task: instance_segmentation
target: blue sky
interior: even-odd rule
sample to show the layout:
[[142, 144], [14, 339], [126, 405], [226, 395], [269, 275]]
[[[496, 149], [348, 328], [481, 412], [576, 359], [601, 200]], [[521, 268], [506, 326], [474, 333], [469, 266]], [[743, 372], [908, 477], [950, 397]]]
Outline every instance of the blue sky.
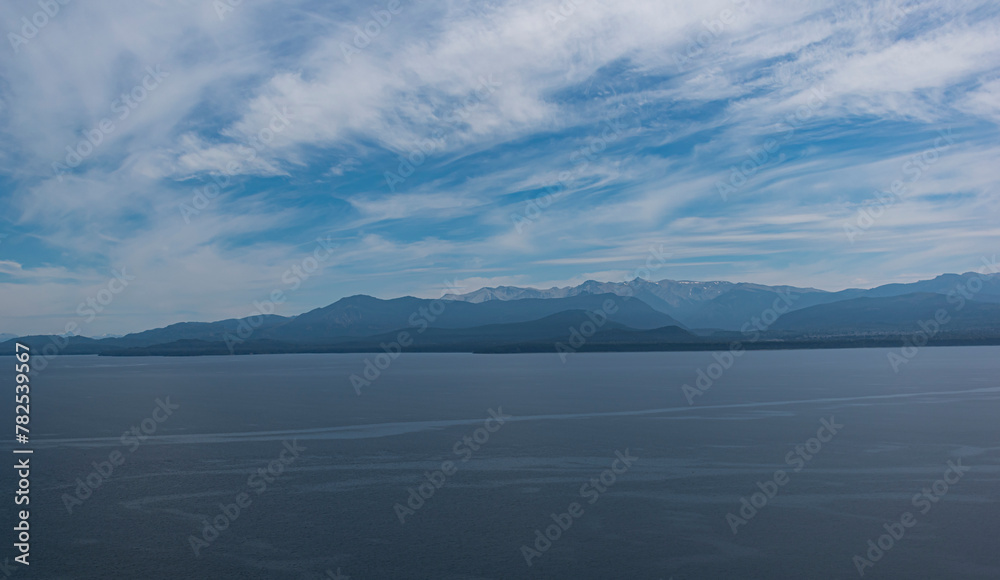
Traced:
[[[651, 278], [744, 281], [842, 289], [974, 270], [997, 250], [1000, 95], [1000, 7], [992, 2], [597, 1], [378, 3], [152, 0], [48, 6], [23, 1], [0, 6], [6, 45], [0, 51], [0, 288], [0, 332], [49, 333], [82, 319], [80, 334], [122, 333], [176, 322], [246, 316], [275, 290], [286, 298], [276, 312], [292, 315], [353, 294], [439, 296], [445, 290], [504, 284], [546, 287], [631, 278], [655, 246], [673, 255]], [[93, 320], [79, 314], [89, 298], [107, 301]], [[336, 247], [315, 261], [318, 238]], [[110, 282], [125, 269], [128, 286]]]

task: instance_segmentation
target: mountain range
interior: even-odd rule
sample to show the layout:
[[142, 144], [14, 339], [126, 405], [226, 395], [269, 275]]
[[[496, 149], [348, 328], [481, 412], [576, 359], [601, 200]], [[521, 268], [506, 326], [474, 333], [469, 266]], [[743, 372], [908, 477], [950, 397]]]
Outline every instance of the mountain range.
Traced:
[[1000, 344], [1000, 275], [971, 273], [945, 274], [930, 280], [832, 292], [809, 288], [718, 281], [704, 282], [663, 280], [654, 282], [637, 278], [628, 282], [587, 282], [575, 287], [540, 289], [502, 286], [459, 295], [450, 294], [436, 300], [407, 297], [385, 300], [363, 295], [350, 296], [297, 316], [263, 315], [212, 322], [185, 322], [117, 337], [105, 338], [30, 336], [0, 342], [0, 354], [10, 354], [18, 341], [40, 350], [48, 346], [62, 354], [173, 355], [286, 352], [366, 352], [384, 350], [395, 342], [408, 342], [407, 349], [428, 351], [529, 352], [559, 351], [559, 345], [576, 350], [679, 350], [723, 348], [734, 340], [750, 343], [750, 348], [786, 348], [828, 346], [892, 346], [919, 331], [932, 332], [931, 341], [941, 344]]
[[796, 296], [791, 305], [792, 310], [863, 297], [890, 297], [922, 292], [941, 294], [956, 293], [974, 280], [982, 281], [982, 288], [972, 293], [976, 301], [1000, 302], [1000, 275], [970, 272], [963, 274], [943, 274], [932, 279], [905, 284], [890, 284], [868, 289], [848, 289], [836, 292], [790, 286], [777, 286], [719, 281], [704, 282], [664, 280], [653, 282], [637, 278], [628, 282], [606, 282], [588, 281], [574, 287], [552, 288], [545, 290], [506, 286], [485, 288], [461, 295], [447, 294], [444, 299], [474, 303], [517, 300], [528, 298], [556, 298], [586, 294], [611, 293], [623, 296], [630, 295], [640, 299], [654, 309], [671, 316], [691, 328], [716, 328], [726, 330], [739, 330], [745, 322], [765, 308], [782, 293], [791, 293]]

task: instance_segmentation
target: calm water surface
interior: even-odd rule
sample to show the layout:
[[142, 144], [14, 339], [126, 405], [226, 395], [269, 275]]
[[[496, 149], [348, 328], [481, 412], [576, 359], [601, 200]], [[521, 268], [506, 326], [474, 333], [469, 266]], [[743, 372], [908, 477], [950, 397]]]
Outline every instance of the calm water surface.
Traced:
[[[576, 354], [563, 364], [556, 355], [403, 354], [357, 395], [348, 377], [364, 370], [366, 355], [278, 355], [183, 358], [60, 357], [32, 377], [32, 565], [12, 577], [56, 579], [272, 578], [276, 579], [365, 578], [462, 579], [538, 578], [721, 579], [824, 579], [863, 578], [1000, 578], [1000, 347], [925, 348], [895, 374], [883, 349], [747, 352], [689, 404], [681, 385], [696, 385], [699, 368], [718, 376], [712, 353], [634, 353]], [[14, 523], [14, 472], [5, 470], [4, 522]], [[903, 536], [872, 552], [871, 566], [860, 563], [888, 526]], [[536, 539], [554, 524], [551, 513], [570, 525], [553, 541]], [[235, 518], [221, 516], [240, 495], [247, 501]], [[93, 474], [115, 458], [121, 460], [106, 477]], [[225, 525], [222, 531], [203, 529], [212, 519]], [[895, 524], [909, 511], [911, 527]], [[817, 433], [825, 420], [840, 426]], [[489, 421], [492, 411], [510, 418]]]

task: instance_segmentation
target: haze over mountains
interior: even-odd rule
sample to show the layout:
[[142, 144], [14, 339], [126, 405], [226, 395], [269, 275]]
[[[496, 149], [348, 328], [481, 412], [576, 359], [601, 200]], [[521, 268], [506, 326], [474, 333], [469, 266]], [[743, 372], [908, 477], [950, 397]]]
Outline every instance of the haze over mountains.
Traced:
[[[809, 288], [724, 282], [671, 281], [587, 282], [575, 287], [541, 289], [502, 286], [434, 300], [409, 297], [384, 300], [362, 295], [351, 296], [294, 317], [258, 313], [246, 318], [207, 322], [186, 322], [118, 337], [102, 338], [34, 336], [17, 339], [39, 349], [54, 343], [58, 352], [68, 354], [215, 354], [281, 352], [340, 352], [385, 350], [387, 344], [410, 341], [406, 347], [415, 350], [498, 352], [558, 351], [557, 343], [593, 350], [631, 350], [715, 348], [726, 342], [752, 337], [756, 348], [783, 348], [826, 341], [828, 346], [895, 344], [937, 319], [933, 340], [957, 343], [992, 343], [1000, 339], [1000, 275], [971, 273], [945, 274], [931, 280], [833, 292]], [[14, 339], [0, 344], [1, 353], [13, 352]]]
[[652, 282], [637, 278], [628, 282], [604, 282], [588, 281], [574, 287], [552, 288], [546, 290], [505, 286], [482, 289], [462, 295], [448, 294], [445, 299], [475, 303], [516, 300], [527, 298], [556, 298], [586, 294], [611, 293], [623, 296], [632, 295], [659, 311], [672, 316], [691, 328], [716, 328], [726, 330], [738, 330], [752, 317], [757, 315], [783, 293], [790, 293], [795, 297], [790, 306], [794, 310], [856, 298], [892, 297], [915, 293], [957, 294], [974, 279], [983, 281], [982, 288], [972, 294], [977, 301], [1000, 302], [1000, 276], [992, 274], [986, 276], [973, 272], [962, 274], [943, 274], [933, 279], [906, 284], [889, 284], [870, 289], [851, 289], [835, 292], [789, 286], [776, 286], [718, 281], [703, 282], [664, 280]]

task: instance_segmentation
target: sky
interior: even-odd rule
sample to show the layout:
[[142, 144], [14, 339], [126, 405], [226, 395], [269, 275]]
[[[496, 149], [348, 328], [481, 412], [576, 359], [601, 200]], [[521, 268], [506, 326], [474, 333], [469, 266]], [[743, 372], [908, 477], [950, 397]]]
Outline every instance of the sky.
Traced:
[[177, 322], [250, 316], [261, 306], [291, 316], [354, 294], [433, 297], [495, 285], [547, 287], [632, 279], [654, 251], [670, 255], [648, 278], [789, 284], [834, 290], [930, 278], [940, 273], [976, 270], [999, 242], [1000, 5], [989, 1], [901, 1], [629, 0], [378, 2], [171, 0], [81, 2], [46, 0], [0, 4], [0, 198], [0, 333], [58, 333], [72, 320], [86, 336], [136, 331]]

